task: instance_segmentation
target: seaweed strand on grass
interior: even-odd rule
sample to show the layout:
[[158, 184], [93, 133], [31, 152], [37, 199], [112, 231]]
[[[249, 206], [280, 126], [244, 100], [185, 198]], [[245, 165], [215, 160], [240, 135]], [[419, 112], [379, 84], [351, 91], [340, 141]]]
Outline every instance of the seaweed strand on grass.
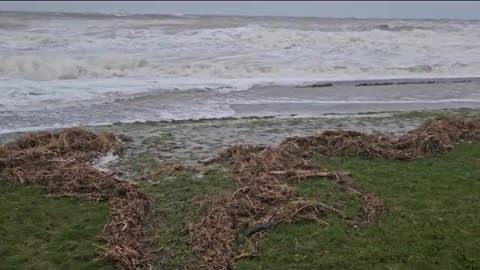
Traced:
[[[335, 214], [354, 226], [365, 226], [375, 221], [376, 217], [385, 210], [383, 200], [371, 192], [362, 190], [355, 186], [348, 172], [337, 172], [327, 170], [309, 161], [313, 155], [330, 156], [358, 156], [366, 158], [400, 159], [407, 160], [422, 158], [454, 149], [454, 145], [462, 140], [473, 141], [480, 141], [480, 118], [469, 119], [453, 118], [435, 118], [427, 121], [418, 128], [402, 136], [376, 135], [347, 130], [327, 131], [314, 136], [288, 138], [277, 146], [268, 147], [249, 145], [234, 145], [212, 159], [208, 159], [205, 163], [219, 162], [226, 167], [230, 175], [239, 186], [237, 190], [212, 200], [206, 215], [190, 224], [189, 228], [191, 245], [203, 263], [191, 267], [195, 269], [218, 270], [235, 268], [235, 261], [244, 257], [256, 255], [255, 241], [268, 230], [281, 223], [291, 223], [308, 220], [326, 224], [320, 219], [327, 214]], [[293, 182], [316, 176], [328, 177], [341, 186], [343, 190], [356, 196], [363, 203], [358, 217], [348, 217], [339, 210], [322, 203], [301, 198], [289, 184]]]
[[[480, 141], [480, 119], [438, 118], [426, 122], [418, 128], [402, 136], [374, 135], [342, 130], [324, 132], [314, 136], [288, 138], [279, 145], [271, 147], [244, 145], [236, 145], [227, 149], [217, 157], [207, 162], [221, 162], [239, 187], [234, 192], [223, 194], [211, 199], [207, 213], [189, 225], [190, 241], [195, 252], [201, 259], [201, 263], [188, 267], [198, 269], [216, 270], [234, 268], [236, 259], [256, 255], [256, 240], [278, 224], [308, 220], [326, 224], [322, 219], [325, 215], [333, 214], [356, 226], [365, 226], [375, 221], [376, 217], [384, 211], [383, 200], [374, 194], [356, 187], [349, 173], [328, 170], [310, 161], [312, 155], [331, 156], [358, 156], [368, 158], [401, 159], [416, 159], [451, 150], [460, 140]], [[91, 200], [108, 202], [112, 210], [109, 219], [100, 236], [107, 243], [102, 251], [103, 256], [114, 261], [122, 269], [143, 269], [151, 266], [150, 256], [142, 251], [140, 242], [144, 222], [151, 207], [150, 199], [131, 182], [121, 181], [110, 174], [98, 171], [89, 164], [93, 160], [110, 152], [119, 153], [124, 147], [123, 138], [109, 133], [97, 134], [73, 127], [55, 133], [47, 132], [30, 133], [12, 142], [0, 146], [0, 175], [7, 180], [16, 183], [41, 186], [50, 193], [66, 196], [80, 197]], [[356, 196], [363, 203], [359, 216], [349, 217], [340, 210], [320, 202], [301, 198], [290, 184], [313, 177], [326, 177], [339, 185], [344, 190]], [[179, 164], [166, 164], [158, 174], [172, 174], [183, 170]]]
[[43, 132], [30, 133], [12, 142], [0, 146], [0, 174], [7, 180], [13, 183], [41, 186], [50, 193], [65, 196], [74, 196], [96, 201], [107, 201], [111, 208], [111, 213], [108, 221], [102, 231], [100, 237], [107, 243], [101, 251], [103, 256], [115, 262], [119, 268], [129, 270], [145, 268], [150, 265], [149, 256], [141, 252], [139, 241], [142, 235], [143, 224], [150, 208], [150, 201], [145, 194], [139, 191], [135, 184], [125, 181], [120, 181], [110, 174], [98, 171], [87, 163], [109, 152], [117, 153], [121, 151], [124, 146], [123, 138], [109, 133], [98, 134], [77, 128], [63, 130], [57, 133]]

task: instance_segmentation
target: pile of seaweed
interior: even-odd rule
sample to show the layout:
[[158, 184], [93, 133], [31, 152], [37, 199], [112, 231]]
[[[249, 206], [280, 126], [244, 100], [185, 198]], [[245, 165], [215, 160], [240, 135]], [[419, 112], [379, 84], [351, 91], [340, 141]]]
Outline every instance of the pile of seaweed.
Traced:
[[[346, 130], [328, 131], [313, 136], [288, 138], [279, 145], [270, 147], [249, 145], [234, 145], [207, 162], [220, 162], [236, 182], [238, 188], [232, 192], [219, 195], [211, 200], [207, 213], [189, 226], [191, 243], [202, 262], [189, 268], [214, 270], [234, 268], [238, 259], [256, 254], [256, 240], [261, 237], [270, 229], [281, 223], [292, 223], [308, 220], [326, 224], [321, 218], [330, 214], [337, 215], [353, 226], [365, 226], [375, 221], [376, 217], [385, 211], [383, 200], [372, 193], [356, 187], [349, 172], [328, 170], [310, 161], [313, 155], [329, 156], [358, 156], [366, 158], [405, 159], [416, 159], [451, 150], [461, 141], [480, 141], [480, 118], [469, 119], [453, 118], [436, 118], [426, 122], [418, 128], [404, 135], [396, 136], [369, 134]], [[12, 142], [0, 145], [0, 177], [14, 183], [41, 186], [50, 193], [62, 196], [73, 196], [95, 201], [107, 201], [112, 209], [108, 222], [102, 230], [101, 238], [107, 243], [102, 251], [103, 256], [114, 261], [122, 269], [143, 269], [151, 266], [150, 255], [141, 251], [142, 228], [151, 207], [149, 198], [138, 189], [134, 183], [117, 179], [114, 174], [97, 170], [91, 165], [94, 160], [109, 153], [117, 154], [125, 147], [125, 138], [108, 133], [96, 134], [77, 127], [56, 132], [38, 132], [28, 134]], [[349, 217], [338, 209], [320, 202], [306, 199], [299, 196], [291, 184], [312, 177], [324, 177], [338, 184], [343, 190], [356, 196], [363, 204], [358, 216]], [[187, 169], [176, 163], [165, 163], [161, 170], [153, 174], [175, 174]]]
[[110, 133], [97, 134], [77, 128], [63, 130], [56, 133], [46, 132], [30, 133], [12, 142], [0, 146], [0, 175], [10, 182], [23, 184], [41, 186], [50, 193], [65, 196], [74, 196], [96, 201], [107, 201], [112, 209], [108, 222], [104, 227], [100, 236], [107, 243], [102, 252], [103, 256], [114, 261], [120, 269], [138, 269], [145, 268], [150, 265], [149, 256], [140, 251], [140, 245], [138, 241], [142, 235], [142, 228], [150, 207], [150, 201], [133, 183], [119, 180], [110, 174], [96, 170], [89, 163], [99, 157], [111, 152], [115, 154], [121, 151], [124, 146], [124, 138]]
[[[269, 147], [246, 145], [236, 145], [227, 149], [217, 157], [206, 162], [221, 162], [238, 185], [238, 189], [231, 193], [221, 195], [210, 203], [207, 214], [188, 226], [193, 248], [201, 259], [202, 263], [192, 268], [213, 270], [235, 268], [235, 261], [243, 257], [255, 255], [255, 241], [267, 231], [280, 223], [291, 223], [308, 220], [324, 223], [321, 218], [328, 214], [338, 215], [351, 224], [357, 226], [364, 226], [374, 222], [376, 217], [384, 211], [383, 200], [370, 192], [362, 190], [354, 186], [350, 173], [327, 170], [309, 161], [312, 155], [333, 156], [344, 155], [371, 158], [400, 159], [416, 159], [453, 149], [455, 144], [463, 140], [472, 141], [480, 141], [480, 119], [438, 118], [427, 121], [418, 128], [402, 136], [374, 135], [345, 130], [327, 131], [314, 136], [288, 138], [277, 146]], [[322, 203], [301, 198], [289, 184], [295, 181], [300, 181], [310, 177], [326, 177], [339, 184], [343, 190], [357, 196], [362, 203], [362, 208], [358, 217], [348, 217], [338, 209]]]
[[426, 121], [419, 127], [402, 136], [390, 136], [378, 134], [365, 134], [360, 132], [340, 130], [336, 131], [326, 131], [319, 135], [304, 137], [296, 137], [287, 139], [282, 143], [280, 147], [285, 149], [296, 150], [299, 154], [310, 155], [314, 153], [326, 156], [336, 156], [340, 155], [357, 156], [368, 158], [401, 159], [417, 159], [426, 157], [434, 153], [439, 153], [451, 150], [454, 148], [455, 143], [462, 141], [480, 141], [480, 118], [474, 118], [467, 119], [459, 118], [454, 118], [438, 117]]

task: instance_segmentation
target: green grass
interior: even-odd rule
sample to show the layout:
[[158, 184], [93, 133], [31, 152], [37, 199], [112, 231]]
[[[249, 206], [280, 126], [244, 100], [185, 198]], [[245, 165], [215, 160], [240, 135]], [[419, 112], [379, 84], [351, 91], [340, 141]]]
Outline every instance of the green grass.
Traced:
[[[315, 158], [315, 162], [332, 169], [349, 170], [353, 172], [355, 184], [384, 198], [387, 210], [376, 222], [367, 227], [354, 228], [335, 216], [324, 217], [329, 226], [311, 222], [277, 226], [258, 242], [259, 256], [238, 262], [239, 269], [476, 269], [480, 269], [480, 180], [480, 144], [460, 144], [455, 151], [423, 160], [409, 161], [365, 160], [357, 158]], [[43, 191], [30, 187], [0, 184], [0, 269], [113, 269], [112, 264], [96, 259], [96, 245], [100, 244], [96, 237], [106, 220], [108, 213], [108, 206], [75, 199], [47, 197]], [[232, 189], [234, 185], [232, 181], [226, 178], [221, 170], [211, 170], [201, 178], [194, 174], [184, 174], [174, 177], [160, 177], [142, 183], [140, 187], [152, 197], [154, 204], [154, 212], [146, 227], [147, 249], [156, 251], [155, 255], [159, 262], [154, 269], [182, 269], [186, 265], [193, 265], [196, 259], [187, 242], [189, 237], [186, 228], [191, 221], [205, 213], [206, 206], [192, 203]], [[298, 184], [297, 189], [302, 196], [321, 201], [341, 209], [351, 216], [356, 214], [361, 205], [350, 195], [341, 191], [337, 185], [325, 179], [313, 179]]]
[[109, 212], [108, 207], [104, 204], [88, 202], [79, 199], [67, 198], [56, 198], [48, 197], [46, 193], [38, 188], [7, 184], [0, 178], [0, 269], [10, 270], [21, 269], [53, 269], [116, 269], [109, 263], [97, 258], [97, 246], [101, 244], [97, 237], [107, 219]]
[[[376, 223], [364, 228], [354, 228], [335, 217], [326, 218], [330, 226], [323, 226], [313, 223], [282, 225], [268, 234], [258, 243], [261, 256], [239, 262], [240, 269], [480, 269], [480, 144], [462, 144], [456, 151], [423, 160], [409, 161], [365, 160], [354, 158], [345, 158], [317, 159], [318, 163], [330, 168], [348, 170], [352, 171], [357, 185], [363, 188], [374, 192], [385, 200], [387, 211]], [[335, 188], [321, 179], [301, 183], [298, 190], [307, 197], [314, 197], [326, 200], [343, 202], [344, 209], [351, 210], [359, 207], [350, 198], [335, 192]]]
[[[97, 237], [107, 220], [109, 211], [107, 205], [94, 203], [72, 198], [49, 198], [46, 193], [38, 188], [18, 185], [11, 185], [0, 179], [0, 270], [29, 269], [116, 269], [110, 263], [97, 259], [97, 247], [101, 244]], [[222, 170], [211, 170], [201, 178], [196, 175], [186, 174], [168, 178], [155, 179], [151, 182], [141, 182], [141, 188], [150, 195], [154, 202], [154, 211], [145, 229], [146, 249], [156, 251], [159, 269], [183, 269], [183, 265], [193, 262], [195, 258], [187, 243], [188, 234], [185, 230], [187, 225], [195, 218], [206, 212], [206, 205], [200, 206], [194, 205], [192, 200], [196, 198], [201, 201], [233, 187], [233, 182], [224, 177]]]
[[143, 183], [142, 188], [152, 197], [154, 204], [154, 211], [149, 223], [146, 227], [146, 239], [150, 250], [156, 250], [156, 257], [158, 261], [157, 269], [184, 269], [184, 265], [194, 264], [196, 259], [187, 242], [189, 237], [187, 230], [188, 224], [201, 215], [206, 213], [207, 209], [207, 205], [199, 205], [194, 202], [200, 202], [213, 197], [232, 188], [234, 185], [232, 181], [224, 177], [223, 172], [219, 170], [210, 170], [207, 174], [200, 178], [196, 175], [185, 174], [173, 177], [161, 178], [152, 183], [147, 182]]

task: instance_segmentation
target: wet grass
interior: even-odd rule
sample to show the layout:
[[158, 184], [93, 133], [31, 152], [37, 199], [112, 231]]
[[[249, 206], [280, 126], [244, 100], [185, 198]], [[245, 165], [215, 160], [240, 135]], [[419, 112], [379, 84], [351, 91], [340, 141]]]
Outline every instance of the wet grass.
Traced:
[[234, 185], [232, 181], [226, 178], [221, 170], [210, 170], [203, 177], [199, 178], [197, 174], [190, 174], [186, 173], [173, 177], [162, 177], [142, 183], [142, 189], [153, 198], [154, 206], [153, 214], [146, 228], [146, 240], [148, 244], [148, 249], [156, 252], [155, 256], [159, 262], [155, 269], [184, 269], [184, 265], [191, 265], [195, 263], [196, 258], [192, 252], [188, 243], [189, 236], [187, 230], [188, 224], [201, 215], [206, 213], [207, 209], [207, 205], [201, 203], [201, 202], [212, 198], [220, 193], [231, 189]]
[[[240, 269], [480, 269], [480, 164], [480, 144], [461, 144], [455, 151], [423, 160], [409, 161], [365, 160], [357, 158], [315, 158], [316, 162], [328, 168], [353, 172], [355, 182], [359, 187], [374, 192], [385, 200], [387, 211], [376, 223], [364, 228], [353, 228], [335, 216], [325, 217], [328, 226], [310, 222], [279, 226], [266, 234], [259, 242], [259, 257], [241, 260], [238, 265]], [[32, 187], [14, 186], [3, 183], [0, 178], [0, 269], [115, 269], [107, 262], [96, 259], [97, 245], [101, 244], [96, 237], [107, 219], [108, 206], [69, 198], [50, 198], [42, 191]], [[188, 244], [187, 224], [207, 211], [206, 206], [197, 203], [234, 188], [233, 182], [225, 177], [221, 169], [213, 169], [201, 178], [196, 174], [182, 174], [175, 177], [158, 177], [141, 183], [141, 188], [153, 198], [154, 211], [146, 227], [147, 250], [153, 250], [158, 261], [157, 269], [182, 269], [186, 265], [193, 265], [196, 259]], [[355, 215], [361, 205], [351, 196], [341, 191], [337, 185], [324, 179], [314, 179], [297, 184], [298, 192], [304, 197], [313, 198], [343, 210], [349, 215]]]
[[[316, 159], [319, 163], [330, 168], [348, 170], [352, 171], [356, 182], [360, 187], [374, 192], [385, 200], [387, 211], [376, 223], [364, 228], [354, 228], [335, 217], [326, 218], [330, 226], [323, 226], [313, 223], [305, 223], [279, 226], [258, 243], [261, 256], [239, 262], [240, 269], [480, 269], [480, 198], [480, 144], [462, 144], [456, 151], [423, 160], [409, 161], [365, 160], [354, 158], [346, 158]], [[346, 209], [356, 209], [355, 203], [348, 199], [339, 197], [333, 187], [319, 179], [302, 183], [299, 190], [306, 196], [328, 199], [332, 203], [344, 200]]]
[[107, 220], [109, 210], [107, 205], [100, 203], [87, 202], [83, 200], [70, 198], [56, 198], [48, 197], [46, 193], [38, 188], [7, 184], [0, 178], [0, 269], [10, 270], [23, 269], [115, 269], [112, 264], [97, 258], [97, 249], [101, 244], [97, 237]]
[[444, 110], [433, 110], [419, 111], [403, 112], [394, 114], [394, 117], [398, 119], [419, 118], [426, 118], [443, 116], [456, 117], [476, 117], [480, 116], [480, 110], [476, 109], [458, 109], [450, 110], [446, 109]]

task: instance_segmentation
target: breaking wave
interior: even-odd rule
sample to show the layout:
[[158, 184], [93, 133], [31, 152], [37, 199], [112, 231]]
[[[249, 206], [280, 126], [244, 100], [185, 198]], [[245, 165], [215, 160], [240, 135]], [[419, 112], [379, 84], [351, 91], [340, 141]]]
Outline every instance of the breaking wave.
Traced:
[[478, 76], [480, 61], [471, 55], [480, 55], [480, 23], [450, 22], [376, 20], [342, 19], [267, 19], [237, 18], [202, 16], [193, 17], [165, 15], [126, 15], [122, 17], [106, 15], [102, 17], [61, 14], [48, 17], [32, 16], [20, 20], [15, 16], [1, 16], [0, 21], [0, 79], [53, 80], [72, 80], [118, 78], [146, 78], [150, 79], [181, 78], [217, 80], [228, 79], [253, 79], [274, 81], [278, 79], [300, 80], [389, 78], [396, 77], [416, 78], [427, 74], [431, 76]]
[[51, 56], [27, 55], [0, 56], [0, 79], [57, 80], [97, 79], [112, 78], [148, 78], [153, 79], [186, 78], [209, 79], [212, 84], [215, 80], [230, 79], [250, 79], [269, 80], [273, 82], [287, 78], [312, 80], [339, 79], [392, 78], [397, 77], [410, 78], [421, 77], [427, 75], [431, 77], [438, 76], [477, 76], [476, 70], [480, 70], [480, 62], [475, 65], [464, 63], [455, 62], [447, 64], [422, 64], [393, 66], [394, 63], [386, 63], [382, 65], [372, 66], [353, 63], [349, 65], [337, 63], [293, 63], [286, 65], [281, 65], [275, 62], [271, 63], [266, 62], [260, 63], [239, 63], [235, 61], [228, 61], [194, 62], [188, 63], [179, 61], [178, 63], [165, 62], [160, 59], [151, 59], [140, 57], [117, 56], [87, 57], [74, 57], [66, 55], [62, 56], [57, 55]]
[[[230, 116], [233, 112], [228, 104], [247, 102], [275, 102], [277, 96], [288, 93], [277, 102], [294, 103], [298, 95], [294, 90], [313, 92], [305, 101], [314, 99], [330, 108], [336, 107], [343, 102], [332, 100], [338, 82], [385, 79], [467, 77], [479, 77], [480, 71], [480, 21], [462, 21], [294, 18], [150, 15], [130, 14], [21, 14], [0, 12], [0, 117], [5, 129], [13, 129], [34, 124], [39, 126], [50, 123], [92, 123], [87, 116], [90, 106], [97, 108], [92, 114], [96, 121], [109, 122], [130, 119], [180, 119], [192, 117]], [[467, 97], [455, 89], [442, 96], [433, 98], [428, 95], [400, 102], [408, 104], [422, 101], [421, 108], [440, 102], [469, 103], [478, 101], [478, 96], [469, 88]], [[385, 103], [374, 90], [358, 100], [359, 104], [366, 101]], [[275, 87], [252, 87], [260, 85], [278, 85], [303, 86], [303, 89]], [[402, 93], [390, 99], [394, 103], [401, 99]], [[355, 89], [355, 95], [370, 88]], [[262, 92], [272, 96], [266, 101], [262, 96]], [[335, 87], [318, 88], [332, 82]], [[341, 96], [352, 101], [353, 97]], [[17, 118], [24, 113], [26, 118]]]

